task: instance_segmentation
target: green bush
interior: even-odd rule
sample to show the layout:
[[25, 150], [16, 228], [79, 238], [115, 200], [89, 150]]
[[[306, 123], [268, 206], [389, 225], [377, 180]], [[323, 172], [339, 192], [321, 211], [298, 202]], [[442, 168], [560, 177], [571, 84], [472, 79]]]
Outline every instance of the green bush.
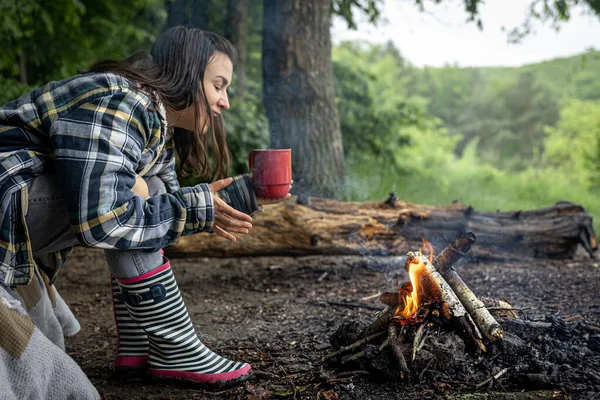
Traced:
[[33, 87], [22, 83], [18, 80], [7, 78], [0, 76], [0, 106], [1, 106], [21, 96], [29, 91], [33, 89]]

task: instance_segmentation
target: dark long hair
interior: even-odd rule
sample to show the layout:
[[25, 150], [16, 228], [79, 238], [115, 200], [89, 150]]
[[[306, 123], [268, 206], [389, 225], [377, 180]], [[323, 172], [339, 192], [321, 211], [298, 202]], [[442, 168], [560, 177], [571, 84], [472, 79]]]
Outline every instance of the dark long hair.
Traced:
[[[220, 35], [195, 28], [176, 26], [164, 32], [155, 42], [150, 53], [138, 53], [124, 60], [118, 61], [113, 60], [101, 61], [91, 66], [86, 72], [112, 72], [134, 81], [150, 93], [155, 93], [167, 108], [179, 111], [192, 106], [195, 111], [196, 133], [180, 128], [174, 128], [175, 147], [180, 161], [180, 167], [189, 167], [197, 176], [215, 179], [225, 177], [230, 165], [231, 156], [227, 146], [224, 124], [221, 116], [214, 117], [204, 92], [204, 73], [213, 56], [218, 52], [226, 54], [235, 65], [237, 54], [232, 44]], [[203, 133], [208, 125], [207, 133]]]

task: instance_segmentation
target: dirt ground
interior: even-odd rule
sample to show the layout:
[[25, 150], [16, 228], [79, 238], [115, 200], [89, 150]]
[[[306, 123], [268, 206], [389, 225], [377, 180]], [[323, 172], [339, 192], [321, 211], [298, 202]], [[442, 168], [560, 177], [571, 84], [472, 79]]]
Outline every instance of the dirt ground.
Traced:
[[[79, 364], [105, 399], [301, 399], [362, 399], [440, 398], [446, 395], [464, 395], [458, 392], [449, 393], [443, 384], [424, 386], [414, 382], [408, 386], [401, 383], [377, 382], [367, 376], [336, 376], [336, 371], [320, 369], [320, 358], [330, 352], [329, 337], [341, 323], [347, 320], [372, 320], [375, 310], [334, 305], [329, 302], [358, 303], [379, 307], [377, 299], [360, 300], [378, 292], [397, 290], [397, 281], [385, 279], [385, 275], [365, 267], [375, 260], [363, 257], [279, 257], [220, 259], [196, 258], [172, 258], [172, 265], [192, 319], [204, 342], [215, 351], [230, 358], [251, 363], [255, 372], [253, 379], [235, 388], [212, 389], [173, 386], [154, 382], [148, 378], [125, 379], [114, 374], [112, 365], [116, 342], [116, 333], [112, 315], [108, 269], [101, 251], [76, 247], [71, 259], [57, 280], [57, 287], [81, 323], [81, 333], [67, 340], [67, 351]], [[549, 315], [592, 324], [600, 323], [600, 260], [583, 260], [577, 261], [542, 261], [515, 263], [486, 263], [462, 262], [457, 269], [465, 281], [478, 295], [507, 299], [530, 319], [543, 319]], [[569, 393], [556, 388], [542, 395], [558, 398], [594, 398], [588, 394]], [[497, 392], [488, 397], [475, 395], [469, 398], [510, 398]], [[473, 388], [469, 393], [484, 393]]]

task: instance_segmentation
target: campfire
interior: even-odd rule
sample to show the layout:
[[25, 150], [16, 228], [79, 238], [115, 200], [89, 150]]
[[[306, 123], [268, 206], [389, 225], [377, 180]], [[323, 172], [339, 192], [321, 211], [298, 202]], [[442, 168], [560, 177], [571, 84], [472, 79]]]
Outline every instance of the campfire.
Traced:
[[382, 357], [392, 359], [400, 379], [407, 379], [411, 373], [411, 364], [417, 359], [419, 351], [423, 348], [430, 333], [455, 333], [464, 343], [465, 351], [472, 356], [483, 356], [491, 343], [502, 340], [503, 330], [490, 311], [501, 312], [516, 319], [512, 306], [505, 301], [477, 297], [468, 287], [460, 277], [453, 266], [469, 249], [476, 239], [472, 233], [463, 233], [458, 237], [435, 258], [432, 244], [424, 240], [424, 248], [417, 253], [408, 252], [405, 267], [411, 280], [401, 285], [397, 292], [387, 292], [380, 296], [380, 301], [386, 306], [371, 323], [358, 333], [347, 324], [341, 326], [332, 337], [332, 344], [336, 350], [323, 358], [323, 362], [336, 362], [342, 365], [358, 361], [374, 361]]

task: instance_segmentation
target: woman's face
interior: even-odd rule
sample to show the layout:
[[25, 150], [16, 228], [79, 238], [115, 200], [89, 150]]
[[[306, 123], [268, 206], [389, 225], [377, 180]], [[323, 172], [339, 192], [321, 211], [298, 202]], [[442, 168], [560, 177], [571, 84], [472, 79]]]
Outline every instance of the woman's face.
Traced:
[[[205, 93], [210, 109], [214, 117], [218, 117], [224, 109], [226, 111], [230, 107], [228, 99], [227, 90], [231, 83], [233, 71], [233, 66], [231, 61], [227, 55], [223, 53], [217, 52], [212, 58], [205, 71], [203, 84]], [[181, 111], [183, 114], [175, 126], [192, 131], [196, 131], [195, 120], [195, 114], [190, 108]]]

